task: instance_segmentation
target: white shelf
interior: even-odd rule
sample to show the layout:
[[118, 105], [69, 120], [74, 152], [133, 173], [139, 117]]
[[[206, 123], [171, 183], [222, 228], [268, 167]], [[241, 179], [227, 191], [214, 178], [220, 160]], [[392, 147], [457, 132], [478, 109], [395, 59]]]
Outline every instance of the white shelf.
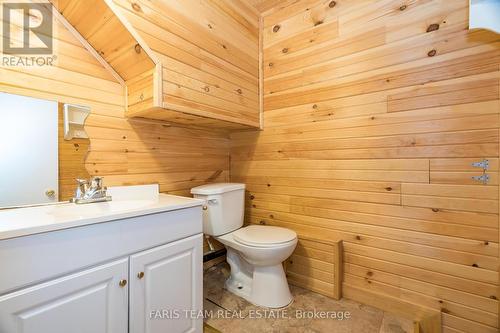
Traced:
[[90, 113], [90, 108], [83, 106], [76, 105], [70, 104], [64, 104], [64, 140], [70, 140], [74, 138], [88, 138], [88, 136], [84, 129], [84, 125], [86, 119]]

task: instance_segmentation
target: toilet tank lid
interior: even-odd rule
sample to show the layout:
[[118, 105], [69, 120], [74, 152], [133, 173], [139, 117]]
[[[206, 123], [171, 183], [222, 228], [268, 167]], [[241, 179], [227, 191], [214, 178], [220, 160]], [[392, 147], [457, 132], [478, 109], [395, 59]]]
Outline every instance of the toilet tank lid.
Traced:
[[237, 190], [245, 189], [245, 184], [237, 183], [212, 183], [214, 184], [209, 184], [196, 187], [191, 189], [191, 194], [197, 194], [206, 195], [219, 194]]

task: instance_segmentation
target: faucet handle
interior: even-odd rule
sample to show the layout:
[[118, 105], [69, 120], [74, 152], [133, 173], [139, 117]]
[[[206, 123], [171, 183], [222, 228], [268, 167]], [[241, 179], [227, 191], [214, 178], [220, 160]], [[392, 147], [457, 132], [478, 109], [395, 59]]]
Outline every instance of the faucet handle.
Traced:
[[88, 183], [88, 180], [86, 179], [78, 179], [77, 177], [76, 181], [78, 185], [83, 185]]
[[88, 188], [89, 184], [88, 180], [84, 179], [76, 179], [77, 185], [77, 187], [75, 191], [75, 199], [78, 199], [83, 197]]
[[99, 189], [102, 189], [103, 181], [103, 177], [99, 176], [93, 176], [91, 179], [91, 183], [92, 187]]

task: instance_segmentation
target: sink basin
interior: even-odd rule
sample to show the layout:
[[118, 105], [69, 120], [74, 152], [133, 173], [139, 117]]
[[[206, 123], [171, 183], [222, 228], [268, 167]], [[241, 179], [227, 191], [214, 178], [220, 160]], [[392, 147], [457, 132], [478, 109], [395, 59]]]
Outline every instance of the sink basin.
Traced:
[[75, 204], [73, 203], [63, 204], [59, 207], [55, 206], [47, 206], [50, 208], [46, 213], [50, 215], [63, 217], [66, 216], [70, 216], [73, 218], [84, 218], [95, 215], [109, 214], [116, 212], [126, 212], [153, 205], [155, 204], [156, 200], [124, 200], [122, 201], [111, 201], [98, 203], [82, 204]]
[[19, 208], [0, 210], [0, 240], [10, 238], [45, 232], [122, 219], [180, 209], [202, 205], [202, 200], [184, 197], [156, 193], [154, 196], [140, 195], [140, 199], [125, 195], [116, 194], [117, 200], [105, 202], [84, 204], [62, 203], [53, 205]]

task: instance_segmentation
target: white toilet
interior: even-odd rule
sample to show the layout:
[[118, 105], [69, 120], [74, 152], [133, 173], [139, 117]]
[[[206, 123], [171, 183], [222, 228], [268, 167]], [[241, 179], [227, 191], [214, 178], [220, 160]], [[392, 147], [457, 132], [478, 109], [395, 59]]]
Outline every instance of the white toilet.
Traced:
[[203, 217], [203, 225], [204, 233], [213, 237], [225, 245], [227, 250], [227, 260], [231, 269], [231, 273], [226, 283], [226, 289], [256, 305], [272, 308], [279, 308], [288, 305], [293, 299], [290, 292], [282, 264], [293, 252], [297, 243], [297, 236], [295, 232], [285, 228], [269, 226], [254, 225], [243, 227], [245, 190], [245, 184], [231, 183], [217, 183], [197, 187], [190, 190], [194, 197], [206, 200]]

